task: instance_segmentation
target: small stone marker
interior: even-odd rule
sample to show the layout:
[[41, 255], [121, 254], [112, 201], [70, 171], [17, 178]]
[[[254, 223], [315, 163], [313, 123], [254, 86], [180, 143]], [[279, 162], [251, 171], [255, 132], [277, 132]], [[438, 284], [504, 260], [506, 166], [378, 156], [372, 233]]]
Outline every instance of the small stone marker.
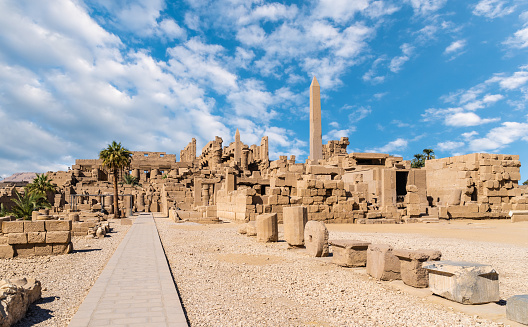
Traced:
[[374, 278], [380, 280], [388, 281], [401, 279], [400, 268], [400, 261], [392, 252], [392, 246], [385, 244], [372, 244], [368, 246], [367, 255], [367, 264], [366, 269], [368, 274]]
[[246, 234], [247, 230], [247, 223], [243, 223], [245, 224], [241, 224], [238, 229], [238, 233], [241, 234]]
[[257, 215], [256, 221], [257, 241], [260, 242], [278, 242], [278, 230], [277, 213], [270, 213], [268, 214]]
[[511, 222], [516, 223], [514, 222], [519, 222], [528, 221], [528, 210], [510, 210], [508, 214], [511, 218]]
[[435, 262], [426, 262], [423, 267], [429, 271], [429, 287], [433, 293], [453, 301], [465, 304], [479, 304], [500, 301], [498, 274], [490, 265], [466, 262], [444, 261], [437, 261]]
[[436, 261], [441, 259], [441, 252], [432, 250], [409, 250], [397, 249], [392, 252], [400, 259], [401, 279], [407, 285], [419, 288], [426, 288], [429, 284], [429, 272], [421, 266], [426, 261]]
[[256, 222], [255, 221], [251, 221], [247, 223], [246, 230], [246, 235], [249, 236], [256, 236], [257, 234]]
[[366, 266], [367, 260], [367, 252], [368, 246], [372, 243], [353, 240], [333, 240], [328, 243], [332, 246], [333, 252], [333, 258], [332, 262], [340, 266], [347, 267], [362, 267]]
[[328, 231], [324, 223], [320, 221], [308, 221], [305, 226], [304, 236], [304, 240], [305, 246], [309, 255], [313, 257], [327, 257], [329, 254], [328, 235]]
[[516, 322], [523, 324], [528, 325], [528, 294], [524, 295], [518, 295], [510, 297], [507, 301], [506, 310], [507, 318]]
[[291, 246], [304, 246], [304, 229], [307, 222], [307, 208], [302, 206], [296, 206], [294, 207], [284, 207], [283, 210], [284, 237], [287, 243]]

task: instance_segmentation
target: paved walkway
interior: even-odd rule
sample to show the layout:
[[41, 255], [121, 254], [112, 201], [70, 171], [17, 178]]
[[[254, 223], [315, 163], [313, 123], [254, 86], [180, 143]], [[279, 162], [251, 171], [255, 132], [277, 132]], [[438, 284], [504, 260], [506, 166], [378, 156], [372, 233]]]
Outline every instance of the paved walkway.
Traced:
[[161, 243], [154, 220], [151, 214], [141, 214], [135, 221], [133, 225], [111, 258], [70, 323], [69, 327], [88, 326], [161, 326], [188, 327], [187, 322], [169, 268]]

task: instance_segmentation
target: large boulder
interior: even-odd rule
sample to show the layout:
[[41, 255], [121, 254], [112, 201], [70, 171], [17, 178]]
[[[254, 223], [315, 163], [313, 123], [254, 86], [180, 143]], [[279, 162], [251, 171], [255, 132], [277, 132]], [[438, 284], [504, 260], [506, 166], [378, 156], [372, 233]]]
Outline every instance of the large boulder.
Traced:
[[24, 317], [29, 306], [30, 305], [41, 297], [41, 283], [31, 278], [19, 278], [21, 279], [0, 280], [0, 327], [7, 327], [11, 326]]

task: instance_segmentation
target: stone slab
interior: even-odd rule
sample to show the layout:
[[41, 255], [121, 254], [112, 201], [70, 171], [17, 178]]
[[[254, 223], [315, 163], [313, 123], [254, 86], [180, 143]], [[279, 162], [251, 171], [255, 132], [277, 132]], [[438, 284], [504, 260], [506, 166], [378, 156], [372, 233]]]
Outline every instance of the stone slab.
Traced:
[[528, 294], [523, 295], [518, 295], [508, 298], [506, 306], [506, 312], [507, 318], [516, 322], [526, 325], [528, 325]]

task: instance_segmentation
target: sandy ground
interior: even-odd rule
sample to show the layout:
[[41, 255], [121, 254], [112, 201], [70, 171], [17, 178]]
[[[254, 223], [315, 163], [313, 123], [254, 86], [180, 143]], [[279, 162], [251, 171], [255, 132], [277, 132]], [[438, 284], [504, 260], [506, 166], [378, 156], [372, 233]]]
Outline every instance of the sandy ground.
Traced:
[[[303, 249], [290, 249], [285, 242], [262, 244], [251, 238], [237, 233], [238, 224], [199, 225], [190, 223], [177, 224], [167, 219], [157, 218], [156, 222], [173, 275], [192, 326], [474, 326], [517, 325], [506, 319], [504, 306], [493, 304], [477, 306], [465, 306], [431, 295], [431, 291], [414, 289], [397, 282], [379, 282], [368, 277], [363, 268], [353, 269], [337, 267], [331, 263], [331, 258], [310, 258]], [[500, 275], [500, 292], [503, 299], [516, 294], [528, 294], [527, 272], [528, 268], [528, 223], [512, 223], [508, 221], [472, 221], [445, 222], [433, 224], [383, 225], [327, 225], [331, 239], [356, 239], [379, 243], [387, 243], [399, 248], [441, 250], [445, 260], [461, 260], [492, 264]], [[283, 240], [281, 225], [278, 239]]]

